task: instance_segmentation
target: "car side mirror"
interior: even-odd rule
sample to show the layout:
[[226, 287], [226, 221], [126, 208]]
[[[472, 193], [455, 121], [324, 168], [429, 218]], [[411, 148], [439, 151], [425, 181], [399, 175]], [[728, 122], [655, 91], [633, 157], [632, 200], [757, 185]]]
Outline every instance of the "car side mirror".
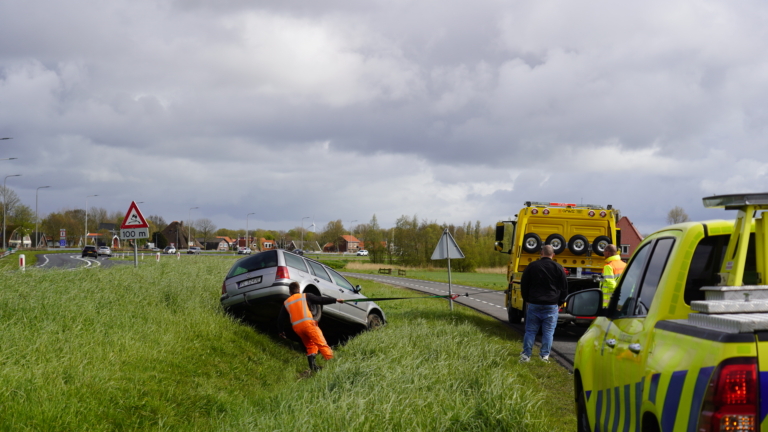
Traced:
[[565, 312], [571, 315], [584, 317], [605, 316], [603, 309], [603, 290], [599, 289], [589, 289], [577, 292], [570, 295], [566, 298]]
[[362, 290], [362, 289], [361, 285], [356, 285], [353, 290], [353, 292], [357, 294], [361, 292]]

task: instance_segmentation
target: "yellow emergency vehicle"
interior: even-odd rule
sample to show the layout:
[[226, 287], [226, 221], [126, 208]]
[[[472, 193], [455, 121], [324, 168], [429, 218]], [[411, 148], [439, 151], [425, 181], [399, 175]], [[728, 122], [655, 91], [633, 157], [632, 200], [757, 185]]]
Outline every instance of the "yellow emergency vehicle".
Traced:
[[672, 225], [647, 237], [633, 254], [607, 307], [603, 307], [602, 292], [592, 289], [573, 294], [567, 300], [566, 312], [593, 315], [598, 316], [577, 344], [574, 367], [575, 395], [579, 431], [719, 431], [768, 431], [768, 288], [765, 284], [768, 267], [768, 212], [768, 193], [713, 196], [703, 199], [705, 207], [738, 210], [736, 221], [715, 220]]
[[[508, 288], [505, 292], [505, 305], [510, 323], [520, 323], [524, 317], [526, 306], [522, 298], [520, 283], [522, 273], [528, 264], [539, 259], [541, 247], [546, 244], [552, 245], [556, 255], [553, 260], [561, 264], [567, 272], [570, 293], [590, 288], [598, 287], [604, 264], [603, 251], [608, 244], [620, 244], [619, 231], [616, 227], [617, 213], [610, 205], [604, 207], [596, 205], [578, 205], [573, 203], [535, 202], [527, 201], [514, 220], [497, 223], [495, 251], [511, 254], [507, 271]], [[574, 321], [577, 317], [560, 312], [557, 324], [562, 324]]]

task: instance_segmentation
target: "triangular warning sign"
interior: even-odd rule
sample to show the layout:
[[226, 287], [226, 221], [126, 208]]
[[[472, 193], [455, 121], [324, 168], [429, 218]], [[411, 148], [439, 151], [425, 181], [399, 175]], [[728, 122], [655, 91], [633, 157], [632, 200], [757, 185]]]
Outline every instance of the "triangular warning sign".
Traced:
[[454, 239], [448, 230], [446, 228], [435, 250], [432, 255], [431, 259], [434, 260], [451, 258], [456, 259], [461, 259], [465, 257]]
[[133, 200], [120, 227], [122, 229], [149, 228], [148, 224], [134, 201]]

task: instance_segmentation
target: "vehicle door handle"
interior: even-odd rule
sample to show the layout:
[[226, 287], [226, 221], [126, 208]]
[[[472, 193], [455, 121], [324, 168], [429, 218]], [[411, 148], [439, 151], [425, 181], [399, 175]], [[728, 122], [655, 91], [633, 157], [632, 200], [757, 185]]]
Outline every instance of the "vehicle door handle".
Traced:
[[339, 289], [339, 292], [343, 293], [344, 291], [341, 289]]
[[319, 279], [315, 278], [314, 281], [318, 283], [320, 282]]
[[617, 342], [615, 339], [608, 339], [604, 342], [611, 348], [613, 348], [616, 346]]
[[641, 345], [637, 343], [633, 343], [628, 345], [628, 349], [632, 352], [636, 354], [639, 354], [641, 350]]

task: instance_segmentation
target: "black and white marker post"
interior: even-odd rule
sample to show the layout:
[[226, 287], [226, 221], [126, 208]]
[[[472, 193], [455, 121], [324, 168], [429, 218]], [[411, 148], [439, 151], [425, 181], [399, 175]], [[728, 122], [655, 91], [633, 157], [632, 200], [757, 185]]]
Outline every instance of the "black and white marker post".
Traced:
[[433, 253], [431, 258], [432, 260], [447, 259], [448, 277], [448, 296], [450, 304], [450, 310], [453, 311], [452, 281], [451, 280], [451, 266], [450, 262], [451, 258], [458, 259], [464, 259], [465, 257], [454, 239], [447, 228], [446, 228], [443, 233], [434, 252]]

